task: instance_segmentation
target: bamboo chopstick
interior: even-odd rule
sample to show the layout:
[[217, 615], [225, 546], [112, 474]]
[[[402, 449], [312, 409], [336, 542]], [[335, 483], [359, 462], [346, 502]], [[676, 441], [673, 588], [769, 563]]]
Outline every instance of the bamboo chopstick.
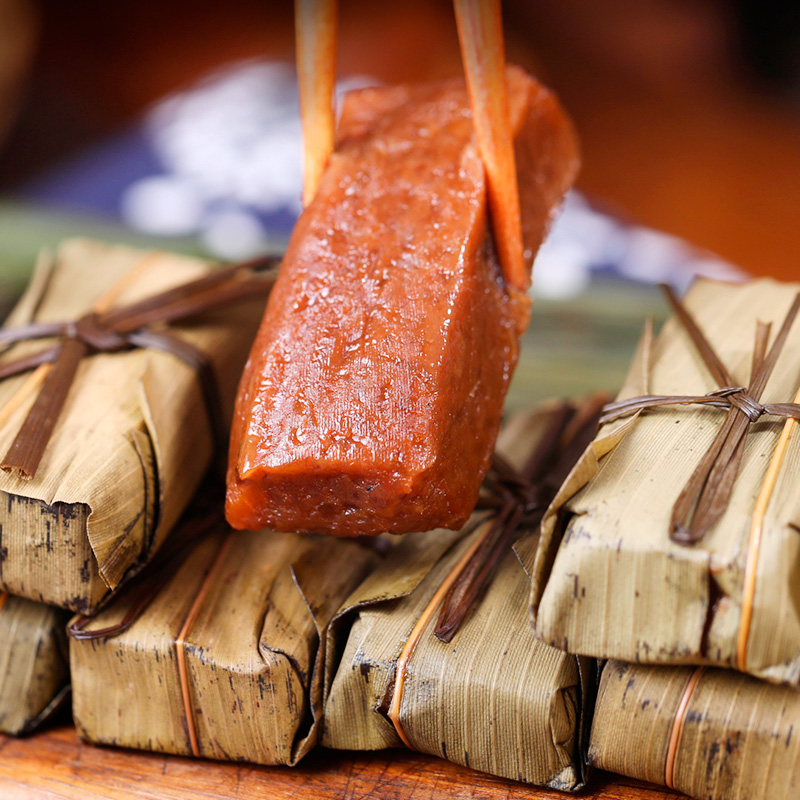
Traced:
[[296, 54], [303, 138], [303, 205], [308, 206], [317, 190], [322, 173], [334, 148], [335, 137], [334, 93], [335, 81], [337, 0], [295, 0]]
[[[524, 261], [518, 188], [505, 74], [505, 59], [500, 0], [454, 0], [461, 49], [471, 100], [478, 147], [485, 168], [497, 250], [503, 273], [508, 284], [525, 292], [531, 283]], [[303, 203], [307, 207], [317, 191], [322, 173], [335, 146], [335, 121], [334, 104], [337, 16], [337, 0], [295, 0], [296, 49], [303, 138]]]
[[497, 251], [504, 276], [508, 284], [525, 292], [531, 283], [524, 261], [518, 188], [506, 82], [505, 59], [500, 0], [454, 0], [455, 10], [463, 61], [471, 100], [477, 143], [485, 169]]

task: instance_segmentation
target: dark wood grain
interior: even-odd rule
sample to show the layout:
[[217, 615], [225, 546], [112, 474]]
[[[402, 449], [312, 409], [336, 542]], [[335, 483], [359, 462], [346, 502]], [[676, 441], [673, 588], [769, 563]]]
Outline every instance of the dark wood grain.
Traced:
[[[297, 768], [268, 768], [242, 764], [222, 763], [88, 746], [79, 740], [73, 728], [64, 726], [22, 741], [0, 735], [0, 797], [6, 800], [249, 800], [289, 798], [316, 800], [437, 800], [447, 798], [478, 800], [564, 800], [570, 795], [495, 778], [434, 758], [403, 751], [383, 751], [375, 753], [345, 753], [317, 750]], [[585, 800], [680, 800], [682, 795], [604, 773], [595, 773], [590, 788], [578, 795]]]

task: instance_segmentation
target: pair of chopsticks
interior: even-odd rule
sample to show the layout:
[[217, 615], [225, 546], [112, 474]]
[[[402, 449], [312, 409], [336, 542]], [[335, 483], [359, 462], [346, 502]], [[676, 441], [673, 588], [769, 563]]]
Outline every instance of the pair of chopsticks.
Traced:
[[[477, 143], [486, 173], [489, 202], [500, 264], [507, 284], [524, 292], [531, 282], [524, 263], [516, 169], [505, 76], [505, 59], [500, 0], [454, 0], [459, 37], [471, 102]], [[334, 93], [337, 25], [337, 0], [295, 0], [298, 79], [303, 133], [304, 165], [303, 203], [307, 206], [315, 196], [324, 169], [335, 145]]]

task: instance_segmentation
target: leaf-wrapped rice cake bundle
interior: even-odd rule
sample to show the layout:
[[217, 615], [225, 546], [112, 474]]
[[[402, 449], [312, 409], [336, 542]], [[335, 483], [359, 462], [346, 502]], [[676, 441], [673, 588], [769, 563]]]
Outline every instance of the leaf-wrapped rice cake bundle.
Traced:
[[[0, 472], [0, 590], [84, 613], [94, 610], [106, 595], [154, 555], [190, 500], [211, 463], [214, 446], [213, 426], [197, 370], [171, 353], [140, 347], [117, 352], [92, 354], [83, 358], [34, 477], [27, 480], [18, 469]], [[213, 265], [197, 259], [84, 240], [64, 242], [53, 257], [43, 257], [28, 289], [6, 325], [11, 328], [37, 323], [74, 321], [101, 304], [110, 312], [212, 273]], [[210, 312], [157, 328], [158, 333], [172, 336], [208, 355], [216, 378], [223, 422], [230, 418], [235, 387], [264, 306], [264, 291], [233, 308]], [[9, 451], [41, 389], [36, 377], [46, 367], [0, 381], [0, 457]], [[55, 342], [51, 339], [18, 343], [2, 355], [0, 369], [26, 355], [44, 350]]]
[[[233, 527], [328, 533], [343, 536], [462, 527], [474, 507], [500, 425], [504, 399], [518, 356], [518, 339], [528, 322], [530, 300], [526, 293], [504, 284], [489, 233], [484, 169], [475, 143], [468, 92], [462, 80], [410, 86], [371, 88], [347, 94], [343, 105], [337, 144], [315, 196], [297, 223], [239, 390], [230, 450], [227, 516]], [[577, 168], [576, 142], [569, 122], [552, 94], [517, 68], [508, 69], [509, 100], [519, 182], [524, 244], [528, 267]]]
[[66, 703], [69, 692], [69, 668], [65, 626], [69, 613], [62, 610], [0, 592], [0, 732], [13, 735], [23, 735], [33, 731], [48, 719]]
[[754, 800], [795, 797], [800, 787], [800, 739], [796, 731], [800, 710], [800, 694], [794, 688], [775, 686], [730, 670], [629, 665], [611, 660], [603, 670], [592, 729], [589, 758], [593, 766], [657, 784], [663, 784], [701, 800], [728, 800], [733, 797]]
[[[532, 608], [536, 633], [545, 641], [574, 653], [637, 663], [710, 664], [738, 669], [771, 681], [800, 685], [800, 607], [797, 602], [797, 565], [800, 558], [800, 493], [797, 489], [800, 447], [795, 420], [782, 418], [781, 413], [797, 414], [795, 399], [800, 381], [800, 323], [790, 318], [800, 285], [761, 280], [738, 285], [702, 280], [693, 285], [683, 305], [718, 358], [713, 372], [678, 315], [667, 322], [657, 339], [647, 328], [619, 399], [686, 396], [692, 402], [651, 407], [604, 424], [559, 494], [543, 522], [541, 547], [523, 558], [532, 577]], [[752, 362], [764, 363], [764, 356], [780, 338], [779, 327], [787, 337], [758, 401], [759, 387], [753, 388]], [[769, 343], [763, 327], [754, 346], [758, 321], [774, 324]], [[728, 397], [745, 406], [746, 412], [728, 408]], [[737, 445], [730, 437], [737, 425], [742, 436]], [[697, 476], [705, 478], [702, 495], [698, 495]], [[730, 379], [734, 386], [720, 389]]]
[[[489, 523], [483, 522], [473, 531], [455, 532], [440, 530], [407, 535], [382, 564], [348, 599], [331, 627], [329, 678], [321, 744], [336, 749], [371, 750], [403, 745], [499, 776], [570, 791], [583, 785], [585, 747], [593, 693], [594, 668], [592, 661], [577, 658], [545, 645], [533, 636], [525, 608], [529, 581], [508, 541], [496, 571], [448, 644], [435, 636], [435, 615], [420, 629], [420, 622], [431, 608], [438, 614], [441, 589]], [[535, 443], [547, 435], [551, 409], [543, 409], [514, 418], [500, 435], [500, 449], [517, 468]], [[486, 518], [486, 512], [476, 512], [472, 524]]]
[[320, 711], [325, 628], [334, 612], [366, 572], [375, 556], [355, 543], [267, 532], [241, 534], [220, 526], [197, 545], [171, 577], [156, 582], [155, 593], [131, 623], [130, 611], [138, 607], [142, 596], [135, 581], [95, 617], [70, 623], [70, 654], [73, 679], [73, 712], [79, 735], [89, 742], [223, 760], [239, 760], [267, 764], [294, 764], [314, 745]]

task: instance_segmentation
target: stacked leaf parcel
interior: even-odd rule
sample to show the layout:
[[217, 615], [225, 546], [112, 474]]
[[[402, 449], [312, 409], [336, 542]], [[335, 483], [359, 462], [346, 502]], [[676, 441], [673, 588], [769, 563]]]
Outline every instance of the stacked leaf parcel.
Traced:
[[[315, 744], [321, 711], [325, 629], [335, 611], [371, 567], [375, 552], [352, 541], [269, 532], [241, 533], [217, 522], [195, 547], [186, 549], [182, 563], [167, 562], [138, 583], [129, 585], [95, 617], [74, 619], [69, 628], [74, 717], [80, 736], [90, 742], [208, 758], [272, 764], [294, 764]], [[185, 523], [190, 526], [204, 524], [202, 518]]]
[[[799, 752], [793, 730], [798, 724], [800, 672], [800, 606], [797, 601], [800, 441], [797, 427], [800, 374], [800, 287], [763, 279], [739, 286], [699, 280], [682, 303], [669, 293], [675, 314], [656, 339], [647, 328], [618, 401], [606, 408], [601, 429], [565, 483], [543, 521], [540, 548], [519, 548], [532, 577], [532, 615], [537, 636], [570, 652], [640, 664], [697, 665], [698, 669], [611, 665], [606, 668], [593, 735], [592, 756], [598, 765], [669, 785], [703, 798], [764, 797], [795, 785]], [[756, 676], [748, 677], [706, 666], [726, 668]]]
[[588, 762], [597, 767], [654, 783], [662, 783], [696, 798], [766, 800], [797, 797], [800, 790], [800, 737], [797, 730], [800, 717], [800, 693], [793, 687], [777, 686], [735, 671], [712, 668], [632, 665], [610, 660], [603, 670], [592, 731]]
[[332, 625], [328, 653], [329, 678], [322, 737], [323, 746], [344, 749], [371, 750], [403, 745], [507, 778], [574, 791], [584, 783], [585, 738], [593, 699], [593, 661], [574, 657], [535, 640], [525, 612], [529, 581], [511, 547], [517, 537], [535, 528], [544, 508], [596, 430], [598, 401], [578, 405], [552, 404], [514, 418], [504, 428], [479, 508], [463, 531], [438, 530], [404, 536], [385, 562], [346, 600]]
[[23, 735], [34, 730], [64, 706], [69, 694], [69, 669], [65, 627], [69, 612], [0, 592], [0, 732], [13, 735]]
[[266, 263], [221, 269], [196, 259], [72, 239], [40, 259], [28, 289], [0, 332], [0, 597], [6, 597], [0, 610], [0, 729], [12, 733], [26, 732], [54, 706], [68, 682], [63, 629], [67, 612], [47, 607], [93, 612], [107, 596], [151, 559], [165, 540], [209, 468], [217, 441], [223, 442], [236, 384], [273, 278]]

